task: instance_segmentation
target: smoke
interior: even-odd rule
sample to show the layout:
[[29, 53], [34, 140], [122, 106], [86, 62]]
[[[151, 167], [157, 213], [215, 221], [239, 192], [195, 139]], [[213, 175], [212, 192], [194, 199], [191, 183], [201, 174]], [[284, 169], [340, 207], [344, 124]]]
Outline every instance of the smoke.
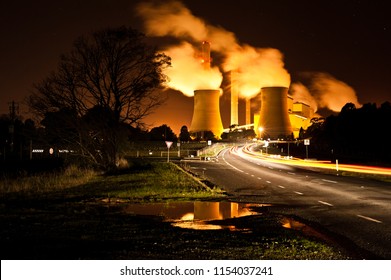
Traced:
[[168, 68], [166, 73], [169, 78], [168, 86], [173, 89], [180, 91], [185, 95], [190, 97], [194, 95], [194, 89], [217, 89], [220, 87], [223, 77], [221, 73], [217, 67], [213, 67], [209, 69], [205, 69], [191, 44], [184, 42], [181, 44], [163, 51], [172, 58], [172, 67]]
[[295, 83], [292, 83], [290, 90], [292, 97], [295, 102], [300, 102], [308, 105], [316, 112], [318, 108], [317, 102], [314, 96], [312, 96], [310, 92], [306, 86], [299, 82]]
[[[199, 70], [194, 64], [197, 60], [194, 55], [198, 51], [193, 47], [206, 40], [211, 42], [211, 50], [223, 55], [222, 71], [237, 71], [237, 76], [239, 93], [242, 98], [252, 98], [260, 92], [261, 87], [268, 86], [282, 86], [289, 87], [290, 81], [290, 74], [284, 69], [283, 56], [279, 50], [270, 48], [265, 49], [239, 44], [234, 34], [220, 27], [214, 26], [195, 16], [180, 1], [171, 1], [163, 3], [141, 3], [136, 10], [143, 20], [147, 34], [153, 36], [172, 36], [185, 43], [164, 50], [172, 59], [172, 68], [167, 74], [171, 81], [169, 86], [178, 90], [191, 97], [194, 89], [205, 89], [206, 80], [214, 80], [209, 83], [213, 85], [212, 89], [220, 88], [222, 74], [217, 73], [218, 67], [211, 68], [213, 74], [203, 71], [195, 72]], [[182, 86], [190, 81], [192, 85], [187, 85], [185, 90]], [[192, 59], [189, 63], [189, 58], [184, 54], [191, 55]], [[181, 54], [176, 54], [177, 50]], [[192, 69], [184, 69], [188, 67]]]
[[357, 107], [361, 107], [361, 105], [358, 101], [356, 93], [353, 88], [329, 74], [327, 73], [306, 73], [304, 76], [309, 79], [309, 83], [308, 88], [300, 83], [293, 83], [291, 87], [292, 93], [292, 97], [295, 101], [299, 101], [310, 105], [314, 110], [316, 112], [318, 108], [327, 108], [335, 112], [340, 112], [343, 106], [347, 103], [353, 103]]
[[161, 36], [161, 37], [170, 35], [179, 38], [191, 38], [197, 41], [203, 41], [207, 36], [207, 32], [204, 21], [192, 15], [191, 11], [188, 9], [181, 3], [177, 1], [168, 1], [163, 4], [151, 3], [146, 2], [138, 4], [137, 11], [140, 16], [145, 19], [144, 23], [147, 34], [155, 36]]
[[279, 50], [271, 48], [255, 48], [248, 45], [244, 45], [242, 46], [238, 46], [226, 53], [226, 59], [222, 67], [227, 71], [237, 70], [236, 76], [238, 81], [238, 86], [241, 97], [247, 98], [251, 98], [257, 95], [262, 87], [280, 86], [289, 87], [290, 83], [290, 74], [284, 69], [283, 56]]

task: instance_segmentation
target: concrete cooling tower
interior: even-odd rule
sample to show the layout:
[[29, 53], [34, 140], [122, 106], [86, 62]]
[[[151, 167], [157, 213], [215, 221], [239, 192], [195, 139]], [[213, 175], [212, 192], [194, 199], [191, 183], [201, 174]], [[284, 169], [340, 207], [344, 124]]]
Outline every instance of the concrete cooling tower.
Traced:
[[203, 138], [204, 132], [208, 131], [212, 131], [216, 138], [220, 138], [223, 131], [223, 127], [221, 119], [219, 103], [220, 94], [220, 90], [194, 90], [194, 108], [192, 122], [189, 130], [192, 134], [196, 133], [199, 137]]
[[255, 128], [256, 133], [262, 138], [267, 138], [276, 139], [280, 137], [285, 137], [292, 134], [292, 128], [289, 117], [288, 110], [288, 103], [287, 98], [288, 92], [288, 88], [284, 87], [265, 87], [261, 89], [261, 103], [260, 115], [258, 124]]

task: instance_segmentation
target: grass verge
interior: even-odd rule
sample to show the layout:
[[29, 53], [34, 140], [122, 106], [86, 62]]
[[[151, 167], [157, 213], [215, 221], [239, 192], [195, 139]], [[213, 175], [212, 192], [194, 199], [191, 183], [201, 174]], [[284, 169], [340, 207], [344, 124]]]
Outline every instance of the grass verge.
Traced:
[[135, 215], [124, 212], [127, 203], [148, 203], [152, 201], [209, 199], [218, 200], [223, 198], [221, 190], [208, 188], [196, 181], [172, 164], [147, 161], [132, 162], [129, 169], [106, 175], [94, 173], [85, 177], [81, 174], [64, 172], [63, 177], [76, 179], [67, 184], [50, 181], [50, 187], [36, 187], [35, 182], [48, 181], [53, 174], [43, 174], [41, 180], [31, 179], [31, 189], [27, 188], [27, 183], [21, 187], [8, 188], [0, 200], [0, 222], [2, 226], [0, 232], [0, 258], [5, 259], [345, 259], [350, 257], [338, 249], [316, 238], [303, 236], [300, 232], [281, 227], [280, 218], [274, 214], [265, 214], [231, 219], [219, 222], [230, 224], [242, 230], [233, 231], [225, 230], [194, 230], [174, 227], [159, 216]]

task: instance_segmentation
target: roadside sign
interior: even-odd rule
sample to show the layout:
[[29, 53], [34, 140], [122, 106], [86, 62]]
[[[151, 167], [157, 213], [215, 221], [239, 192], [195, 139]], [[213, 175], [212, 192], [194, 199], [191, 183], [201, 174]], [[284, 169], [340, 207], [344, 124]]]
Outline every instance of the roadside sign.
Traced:
[[172, 141], [165, 141], [166, 145], [168, 149], [167, 156], [167, 162], [169, 162], [169, 150], [173, 143]]
[[168, 149], [172, 146], [173, 142], [171, 141], [165, 141], [166, 144]]
[[310, 140], [308, 139], [304, 139], [304, 145], [310, 145]]

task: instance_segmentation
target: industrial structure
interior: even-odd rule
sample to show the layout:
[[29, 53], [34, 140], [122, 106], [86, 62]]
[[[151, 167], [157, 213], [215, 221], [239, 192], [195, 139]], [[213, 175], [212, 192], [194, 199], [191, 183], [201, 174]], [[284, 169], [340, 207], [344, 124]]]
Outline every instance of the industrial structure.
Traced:
[[220, 138], [223, 131], [223, 126], [220, 113], [219, 100], [221, 91], [219, 90], [204, 89], [206, 90], [194, 90], [194, 107], [193, 116], [190, 128], [190, 133], [200, 139], [204, 139], [205, 133], [210, 131], [214, 134], [216, 138]]
[[[212, 132], [216, 138], [220, 138], [223, 131], [223, 126], [221, 118], [220, 109], [220, 105], [219, 100], [221, 93], [220, 89], [195, 89], [194, 94], [194, 108], [192, 120], [191, 125], [189, 131], [192, 136], [196, 138], [204, 140], [207, 132]], [[210, 53], [210, 42], [204, 41], [201, 48], [201, 62], [205, 71], [209, 71], [211, 62]]]
[[[269, 138], [274, 139], [292, 137], [297, 139], [301, 128], [306, 129], [309, 125], [314, 112], [308, 105], [300, 102], [293, 102], [292, 97], [288, 93], [288, 88], [276, 86], [274, 87], [264, 87], [260, 89], [261, 101], [261, 107], [253, 116], [255, 122], [251, 123], [251, 99], [245, 99], [245, 123], [244, 127], [247, 129], [252, 127], [259, 138]], [[220, 113], [220, 101], [221, 89], [194, 89], [194, 108], [192, 120], [189, 131], [194, 138], [205, 140], [206, 132], [212, 132], [215, 137], [219, 139], [222, 133], [229, 130], [224, 130]], [[235, 125], [239, 125], [238, 102], [239, 96], [238, 73], [235, 69], [230, 72], [231, 91], [230, 126]], [[211, 62], [209, 42], [203, 41], [201, 48], [201, 62], [205, 71], [209, 71]]]
[[304, 103], [300, 102], [293, 102], [292, 96], [288, 96], [288, 109], [290, 122], [292, 126], [293, 134], [294, 139], [299, 137], [300, 130], [301, 128], [305, 130], [310, 126], [312, 117], [314, 116], [314, 110], [308, 105]]
[[258, 122], [254, 124], [255, 133], [256, 132], [260, 138], [264, 137], [271, 138], [283, 138], [292, 134], [293, 130], [290, 121], [288, 111], [288, 88], [284, 87], [265, 87], [261, 89], [261, 108], [259, 114], [259, 118]]
[[238, 105], [239, 89], [238, 80], [237, 76], [238, 74], [236, 70], [231, 70], [230, 75], [230, 80], [231, 84], [230, 88], [231, 92], [231, 106], [230, 111], [231, 109], [230, 120], [230, 125], [237, 125], [239, 124], [238, 115], [238, 109], [239, 103]]

